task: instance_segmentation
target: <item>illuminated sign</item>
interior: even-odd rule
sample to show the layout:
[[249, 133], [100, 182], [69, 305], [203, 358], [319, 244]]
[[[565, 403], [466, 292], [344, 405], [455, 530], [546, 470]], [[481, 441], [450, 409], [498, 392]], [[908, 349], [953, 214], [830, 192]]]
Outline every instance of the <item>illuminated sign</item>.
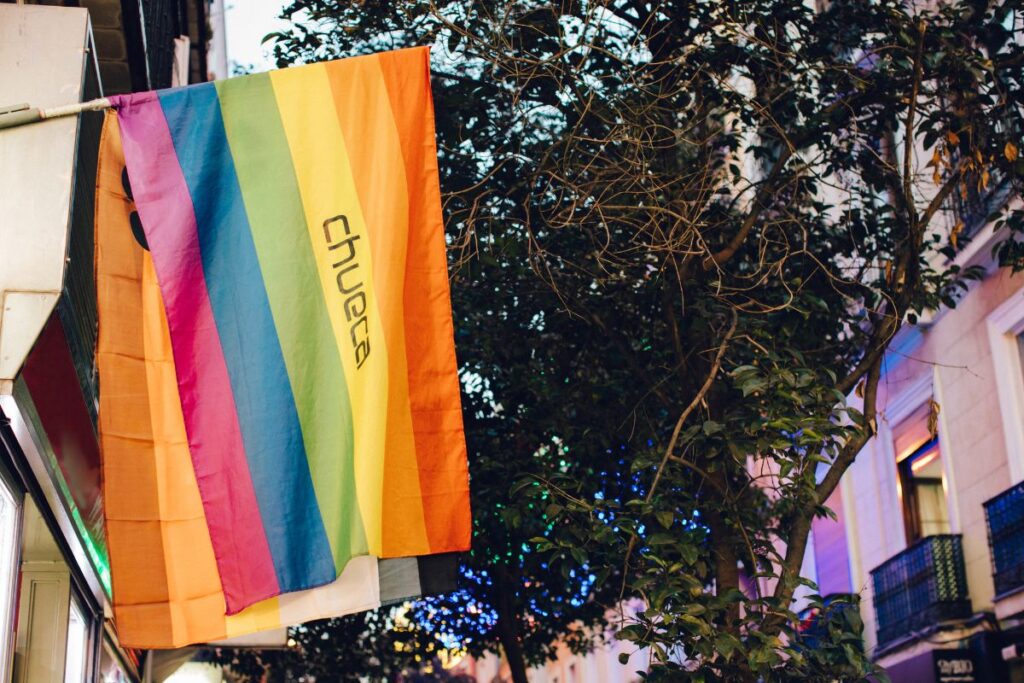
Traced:
[[954, 650], [933, 650], [935, 679], [936, 683], [973, 683], [978, 680], [975, 676], [975, 665], [974, 656], [971, 651], [963, 649]]

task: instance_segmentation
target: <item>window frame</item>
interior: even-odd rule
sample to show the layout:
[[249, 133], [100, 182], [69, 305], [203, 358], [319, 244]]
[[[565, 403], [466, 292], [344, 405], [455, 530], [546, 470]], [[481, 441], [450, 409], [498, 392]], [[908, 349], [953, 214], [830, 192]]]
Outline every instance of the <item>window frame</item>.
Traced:
[[0, 594], [0, 680], [7, 681], [12, 677], [16, 639], [15, 627], [19, 588], [19, 570], [21, 559], [25, 497], [26, 491], [12, 471], [11, 465], [14, 455], [4, 441], [0, 440], [0, 485], [9, 491], [15, 503], [15, 514], [13, 539], [14, 544], [9, 566], [4, 567], [0, 566], [0, 571], [10, 572], [10, 584], [7, 588], [6, 595]]
[[[898, 461], [897, 466], [899, 480], [903, 496], [903, 512], [904, 528], [908, 547], [925, 537], [921, 515], [920, 502], [917, 482], [923, 479], [914, 475], [913, 471], [913, 464], [920, 458], [934, 449], [938, 449], [938, 456], [943, 466], [943, 478], [939, 480], [945, 482], [945, 463], [943, 459], [943, 444], [939, 437], [935, 436]], [[946, 502], [947, 525], [950, 525], [949, 495], [945, 493], [948, 484], [944, 484], [944, 495]]]
[[[884, 428], [879, 430], [878, 437], [882, 443], [880, 451], [886, 456], [884, 465], [889, 471], [890, 481], [895, 482], [902, 488], [899, 462], [894, 439], [896, 427], [930, 400], [936, 401], [940, 407], [937, 432], [942, 450], [943, 473], [946, 483], [945, 495], [950, 533], [958, 534], [961, 528], [955, 475], [952, 463], [954, 459], [949, 447], [949, 433], [946, 417], [941, 409], [943, 402], [939, 368], [933, 367], [911, 380], [903, 390], [893, 396], [880, 411]], [[903, 544], [901, 550], [910, 546], [906, 516], [902, 514]], [[894, 487], [890, 495], [896, 499], [896, 509], [903, 510], [906, 494], [901, 495]]]
[[1024, 335], [1024, 289], [1018, 289], [988, 315], [986, 323], [991, 351], [993, 369], [1003, 429], [1007, 462], [1012, 485], [1024, 481], [1024, 367], [1022, 363], [1018, 337]]
[[[18, 544], [16, 568], [20, 570], [25, 501], [26, 497], [30, 498], [38, 509], [63, 558], [69, 569], [70, 598], [76, 600], [86, 622], [88, 637], [86, 648], [85, 680], [92, 681], [98, 671], [105, 610], [108, 606], [93, 565], [86, 555], [66, 507], [38, 452], [39, 444], [27, 425], [12, 396], [0, 396], [0, 476], [4, 476], [20, 494], [18, 528], [17, 532]], [[12, 628], [8, 659], [0, 673], [0, 682], [12, 680], [16, 631]], [[15, 598], [12, 604], [12, 616], [16, 610], [21, 582], [16, 579], [14, 583]]]

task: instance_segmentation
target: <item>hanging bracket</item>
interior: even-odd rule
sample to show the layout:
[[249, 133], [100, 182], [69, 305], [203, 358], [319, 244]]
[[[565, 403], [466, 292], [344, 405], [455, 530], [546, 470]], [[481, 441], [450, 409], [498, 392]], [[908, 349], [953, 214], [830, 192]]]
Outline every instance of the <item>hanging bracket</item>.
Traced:
[[85, 111], [98, 111], [110, 108], [112, 104], [108, 98], [100, 98], [86, 102], [43, 109], [32, 107], [28, 104], [0, 105], [0, 129], [10, 128], [35, 123], [49, 119], [75, 115]]

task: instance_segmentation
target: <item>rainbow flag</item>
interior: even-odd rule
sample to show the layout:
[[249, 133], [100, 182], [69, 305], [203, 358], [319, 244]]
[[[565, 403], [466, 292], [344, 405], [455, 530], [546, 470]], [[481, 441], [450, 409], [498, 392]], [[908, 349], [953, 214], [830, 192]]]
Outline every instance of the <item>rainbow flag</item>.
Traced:
[[270, 598], [229, 616], [187, 443], [167, 322], [153, 264], [134, 205], [123, 179], [125, 168], [116, 115], [108, 111], [101, 138], [96, 199], [95, 265], [99, 322], [97, 361], [101, 390], [98, 428], [101, 447], [105, 525], [112, 568], [113, 610], [120, 644], [143, 649], [170, 648], [231, 638], [322, 618], [340, 616], [423, 595], [447, 592], [456, 588], [456, 558], [451, 554], [381, 560], [367, 555], [350, 561], [338, 579], [328, 585]]
[[221, 82], [114, 98], [128, 173], [165, 310], [187, 441], [228, 615], [276, 595], [332, 584], [354, 556], [393, 558], [467, 550], [470, 537], [467, 466], [453, 338], [426, 49], [411, 49], [242, 77]]

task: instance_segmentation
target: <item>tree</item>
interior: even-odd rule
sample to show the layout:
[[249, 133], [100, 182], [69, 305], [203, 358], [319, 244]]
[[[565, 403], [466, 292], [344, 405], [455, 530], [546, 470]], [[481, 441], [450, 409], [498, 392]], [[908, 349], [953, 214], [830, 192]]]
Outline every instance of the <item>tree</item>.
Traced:
[[[961, 206], [983, 202], [1007, 236], [998, 253], [1005, 264], [1024, 268], [1024, 213], [1006, 204], [1019, 191], [1024, 69], [1019, 1], [1003, 0], [930, 3], [887, 0], [802, 3], [783, 0], [566, 2], [437, 0], [401, 3], [294, 0], [283, 11], [295, 27], [273, 37], [281, 66], [415, 44], [436, 44], [433, 63], [441, 162], [453, 259], [453, 286], [478, 530], [471, 565], [489, 578], [466, 590], [497, 626], [459, 633], [478, 649], [502, 645], [520, 682], [525, 666], [580, 616], [594, 624], [599, 605], [638, 595], [648, 608], [618, 634], [655, 654], [650, 676], [703, 680], [849, 679], [865, 675], [871, 666], [855, 646], [859, 625], [848, 610], [826, 610], [829, 625], [813, 651], [805, 647], [791, 606], [812, 522], [875, 428], [877, 386], [886, 349], [896, 333], [924, 311], [954, 306], [977, 272], [960, 270], [953, 259], [970, 237]], [[577, 578], [563, 596], [590, 591], [587, 601], [531, 631], [538, 598], [563, 589], [558, 576]], [[764, 578], [768, 594], [740, 591], [742, 574]], [[593, 590], [578, 579], [594, 575]]]

